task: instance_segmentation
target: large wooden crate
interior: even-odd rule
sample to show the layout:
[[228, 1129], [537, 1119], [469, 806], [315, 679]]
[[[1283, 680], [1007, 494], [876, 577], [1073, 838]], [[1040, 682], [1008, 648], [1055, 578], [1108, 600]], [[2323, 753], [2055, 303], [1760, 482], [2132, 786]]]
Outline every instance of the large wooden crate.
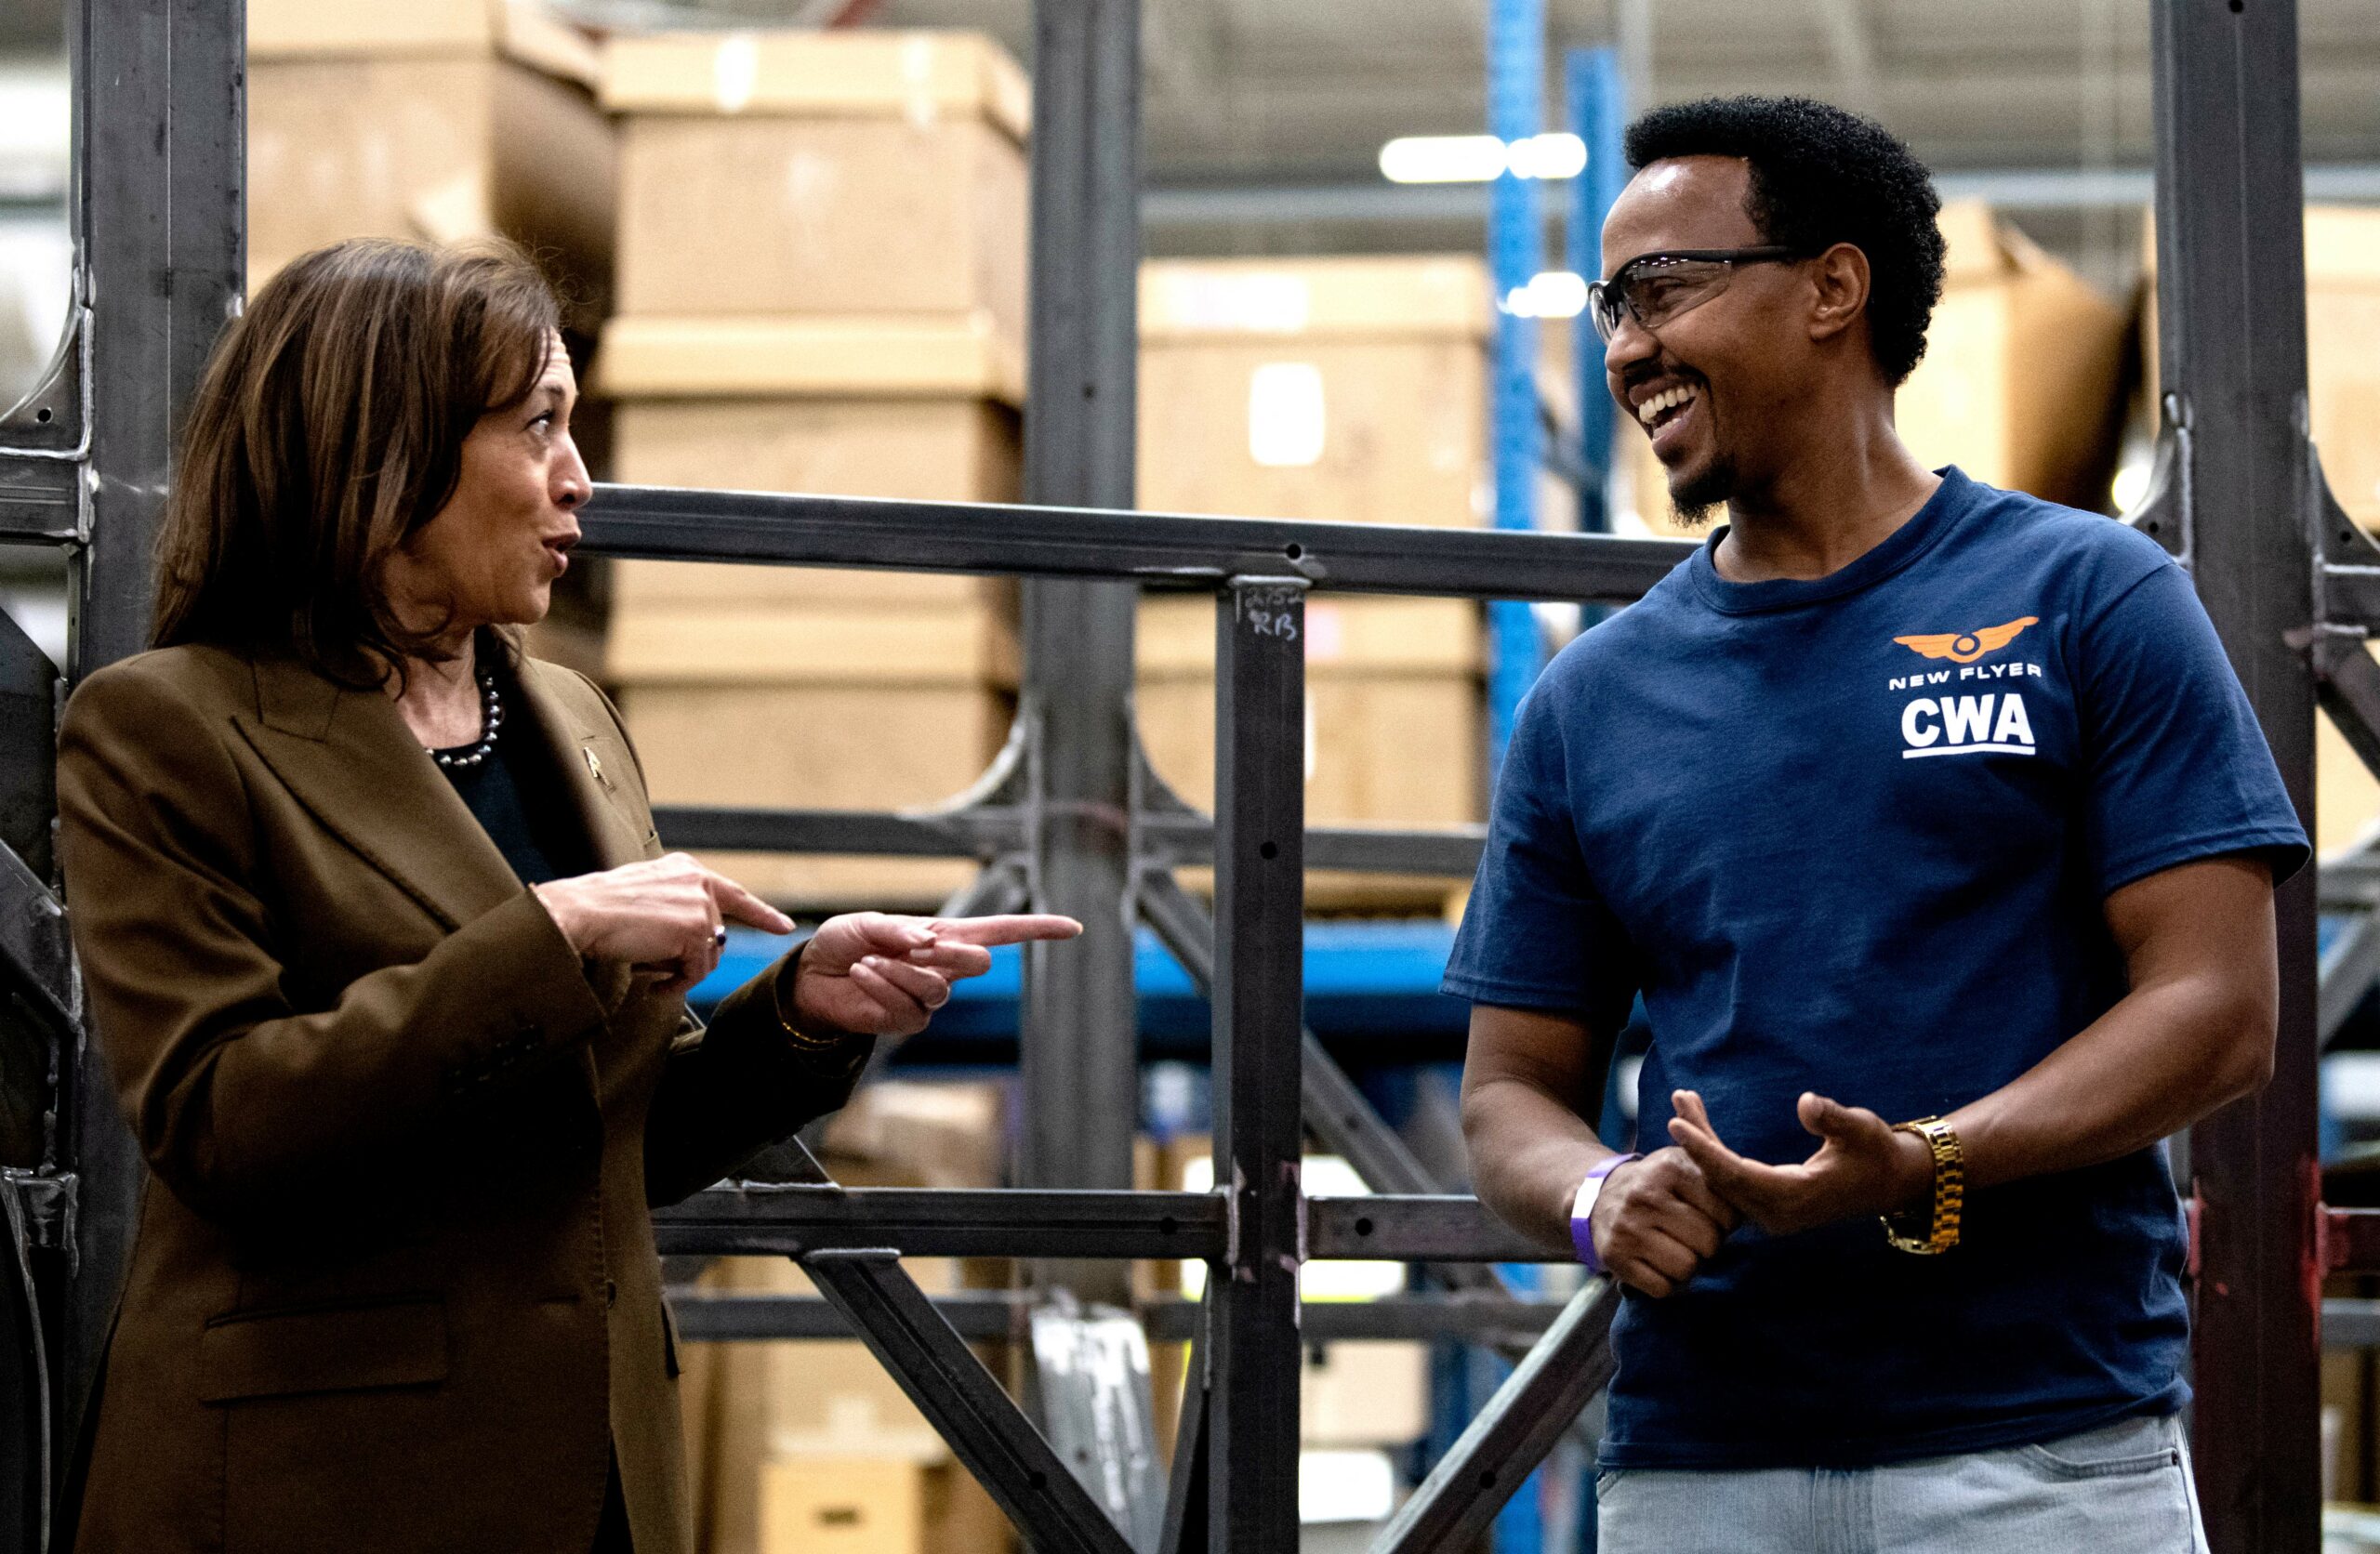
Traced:
[[[656, 803], [873, 810], [927, 806], [959, 794], [981, 775], [1008, 732], [1012, 703], [1007, 695], [985, 683], [728, 685], [661, 682], [624, 684], [620, 703]], [[972, 876], [975, 864], [962, 861], [730, 851], [702, 854], [706, 863], [781, 906], [813, 912], [860, 908], [931, 911]]]
[[1485, 269], [1470, 257], [1149, 262], [1142, 268], [1138, 503], [1150, 510], [1436, 525], [1481, 522], [1487, 412], [1486, 339], [1491, 315]]
[[[1939, 220], [1947, 246], [1945, 292], [1933, 315], [1925, 355], [1896, 398], [1897, 427], [1904, 442], [1929, 468], [1953, 463], [1977, 481], [2088, 508], [2104, 507], [2123, 405], [2120, 402], [2128, 324], [2127, 312], [1977, 202], [1946, 205]], [[1641, 428], [1624, 422], [1637, 512], [1655, 532], [1676, 532], [1664, 475]], [[1579, 337], [1591, 349], [1598, 349], [1588, 331]]]
[[562, 285], [574, 324], [589, 328], [604, 309], [612, 271], [614, 137], [592, 95], [598, 73], [595, 48], [569, 26], [536, 7], [493, 0], [431, 0], [398, 7], [352, 0], [260, 0], [247, 7], [249, 61], [246, 76], [249, 284], [251, 291], [298, 255], [347, 237], [383, 236], [445, 241], [499, 233], [524, 243]]
[[648, 315], [904, 315], [981, 320], [1012, 349], [1021, 349], [1025, 324], [1028, 82], [1017, 65], [988, 37], [969, 33], [780, 31], [614, 38], [604, 55], [603, 103], [624, 117], [618, 244], [621, 310]]

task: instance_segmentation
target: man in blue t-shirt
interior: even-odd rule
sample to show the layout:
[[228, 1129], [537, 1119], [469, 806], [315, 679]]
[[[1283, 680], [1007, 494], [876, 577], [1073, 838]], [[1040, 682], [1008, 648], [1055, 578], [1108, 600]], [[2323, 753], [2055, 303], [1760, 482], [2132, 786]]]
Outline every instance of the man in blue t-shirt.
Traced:
[[[1603, 227], [1604, 275], [1592, 298], [1612, 393], [1648, 435], [1680, 511], [1728, 521], [1644, 599], [1561, 652], [1527, 700], [1509, 748], [1479, 875], [1444, 985], [1474, 1004], [1462, 1109], [1478, 1194], [1514, 1226], [1612, 1273], [1624, 1287], [1598, 1497], [1607, 1554], [1787, 1551], [2178, 1551], [2203, 1547], [2177, 1410], [2186, 1400], [2185, 1229], [2160, 1140], [2259, 1086], [2270, 1072], [2278, 991], [2271, 888], [2307, 860], [2307, 841], [2255, 721], [2186, 574], [2152, 542], [2118, 522], [1923, 468], [1894, 433], [1894, 390], [1918, 361], [1943, 272], [1932, 181], [1906, 148], [1870, 122], [1803, 99], [1726, 99], [1656, 110], [1629, 131], [1633, 178]], [[1640, 997], [1649, 1031], [1635, 1155], [1615, 1154], [1587, 1125], [1614, 1039]]]

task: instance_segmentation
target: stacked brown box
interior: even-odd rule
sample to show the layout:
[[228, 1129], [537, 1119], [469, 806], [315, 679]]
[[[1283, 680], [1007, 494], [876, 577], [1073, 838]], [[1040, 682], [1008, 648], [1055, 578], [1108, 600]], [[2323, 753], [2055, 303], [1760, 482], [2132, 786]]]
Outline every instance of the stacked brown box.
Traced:
[[249, 290], [301, 253], [345, 237], [383, 236], [448, 241], [499, 232], [525, 244], [563, 285], [575, 323], [588, 327], [602, 309], [611, 277], [614, 173], [612, 131], [593, 99], [598, 55], [587, 39], [543, 8], [517, 0], [419, 0], [397, 7], [366, 0], [252, 0], [248, 6], [247, 135]]
[[[1478, 523], [1486, 447], [1486, 337], [1491, 315], [1485, 270], [1468, 256], [1151, 262], [1142, 270], [1138, 503], [1146, 509], [1446, 527]], [[1307, 817], [1312, 823], [1433, 826], [1475, 822], [1482, 806], [1481, 644], [1477, 607], [1469, 600], [1357, 599], [1320, 594], [1308, 601], [1309, 737]], [[1160, 775], [1194, 804], [1211, 803], [1214, 748], [1213, 604], [1207, 598], [1150, 598], [1141, 609], [1138, 706], [1142, 738]], [[1319, 905], [1382, 909], [1436, 902], [1450, 882], [1313, 876], [1309, 895]]]
[[[1977, 481], [2085, 507], [2103, 507], [2122, 407], [2119, 400], [2128, 327], [2126, 312], [1978, 202], [1946, 205], [1939, 219], [1947, 248], [1945, 292], [1933, 315], [1925, 355], [1896, 398], [1897, 430], [1911, 451], [1930, 468], [1954, 463]], [[1662, 471], [1640, 430], [1627, 427], [1636, 510], [1657, 532], [1676, 532]], [[1579, 337], [1592, 349], [1595, 343], [1589, 330]]]
[[[919, 499], [1008, 501], [1017, 496], [1024, 299], [1025, 78], [996, 45], [972, 33], [865, 33], [668, 35], [614, 40], [605, 55], [603, 99], [622, 119], [617, 317], [604, 329], [598, 387], [616, 402], [615, 472], [622, 481]], [[658, 802], [866, 810], [932, 805], [978, 778], [1007, 735], [1016, 666], [1010, 587], [959, 576], [646, 563], [616, 570], [608, 664]], [[796, 907], [932, 906], [969, 876], [965, 863], [730, 853], [713, 862], [764, 894]]]

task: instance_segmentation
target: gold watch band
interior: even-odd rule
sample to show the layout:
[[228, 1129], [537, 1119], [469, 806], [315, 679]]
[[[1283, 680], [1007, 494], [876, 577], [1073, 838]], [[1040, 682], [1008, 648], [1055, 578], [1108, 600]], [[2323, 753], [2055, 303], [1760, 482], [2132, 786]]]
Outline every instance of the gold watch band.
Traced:
[[1914, 1133], [1926, 1142], [1932, 1153], [1934, 1187], [1931, 1198], [1931, 1221], [1921, 1220], [1915, 1209], [1882, 1217], [1889, 1245], [1902, 1252], [1916, 1255], [1939, 1255], [1959, 1243], [1964, 1200], [1963, 1150], [1955, 1131], [1938, 1117], [1928, 1117], [1896, 1125], [1894, 1131]]

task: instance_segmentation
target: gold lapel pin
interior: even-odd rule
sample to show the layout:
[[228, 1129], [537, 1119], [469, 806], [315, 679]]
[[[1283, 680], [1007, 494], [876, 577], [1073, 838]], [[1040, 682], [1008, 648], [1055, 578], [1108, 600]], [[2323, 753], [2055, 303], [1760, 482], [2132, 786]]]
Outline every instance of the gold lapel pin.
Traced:
[[604, 782], [602, 768], [599, 758], [593, 748], [589, 745], [582, 747], [582, 753], [591, 776], [600, 784]]

